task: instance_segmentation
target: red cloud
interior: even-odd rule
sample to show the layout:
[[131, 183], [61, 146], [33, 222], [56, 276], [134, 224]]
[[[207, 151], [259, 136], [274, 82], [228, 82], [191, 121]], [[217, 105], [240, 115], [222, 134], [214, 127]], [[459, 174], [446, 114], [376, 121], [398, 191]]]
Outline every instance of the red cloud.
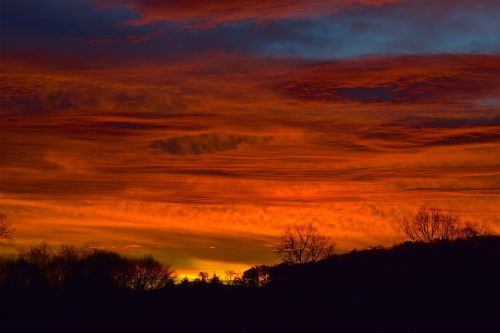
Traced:
[[215, 1], [193, 0], [175, 0], [171, 1], [149, 0], [94, 0], [96, 4], [101, 7], [118, 6], [125, 6], [137, 12], [141, 17], [130, 23], [141, 25], [163, 20], [176, 21], [192, 21], [194, 25], [208, 27], [223, 23], [244, 20], [266, 21], [280, 19], [310, 17], [332, 14], [352, 6], [376, 6], [400, 2], [401, 0], [293, 0], [286, 1], [282, 0], [263, 1], [247, 0], [223, 0]]
[[385, 57], [322, 64], [307, 66], [300, 70], [287, 74], [286, 79], [276, 85], [277, 90], [287, 96], [306, 101], [376, 103], [412, 104], [457, 104], [491, 98], [496, 98], [500, 93], [497, 81], [500, 74], [500, 64], [498, 56], [480, 55], [437, 55], [435, 56], [421, 56]]

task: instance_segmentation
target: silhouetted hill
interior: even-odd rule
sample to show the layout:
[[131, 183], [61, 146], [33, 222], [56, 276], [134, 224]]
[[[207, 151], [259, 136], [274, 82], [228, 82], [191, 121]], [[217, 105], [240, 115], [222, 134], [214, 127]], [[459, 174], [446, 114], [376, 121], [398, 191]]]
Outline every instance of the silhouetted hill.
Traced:
[[500, 237], [488, 236], [465, 240], [447, 241], [425, 244], [405, 243], [388, 249], [376, 248], [337, 255], [320, 262], [298, 265], [257, 266], [245, 272], [242, 280], [231, 285], [223, 285], [216, 279], [182, 283], [178, 285], [166, 284], [154, 290], [135, 289], [112, 283], [95, 283], [89, 280], [82, 282], [87, 275], [83, 274], [69, 286], [62, 284], [55, 286], [51, 283], [30, 285], [21, 268], [17, 267], [16, 284], [4, 278], [13, 274], [5, 260], [2, 265], [0, 322], [3, 332], [257, 332], [498, 332], [500, 321]]

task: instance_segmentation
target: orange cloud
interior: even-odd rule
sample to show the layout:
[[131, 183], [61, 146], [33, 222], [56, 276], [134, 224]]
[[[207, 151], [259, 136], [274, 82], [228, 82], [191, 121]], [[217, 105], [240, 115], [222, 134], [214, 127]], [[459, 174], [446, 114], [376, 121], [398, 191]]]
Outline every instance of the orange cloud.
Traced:
[[[151, 252], [187, 273], [221, 267], [221, 261], [239, 270], [246, 265], [275, 262], [270, 246], [286, 225], [311, 221], [336, 240], [342, 249], [392, 243], [397, 237], [394, 227], [398, 219], [425, 202], [453, 210], [473, 220], [484, 221], [499, 230], [498, 189], [499, 129], [498, 106], [492, 102], [500, 97], [497, 83], [499, 56], [462, 55], [374, 58], [328, 63], [315, 63], [292, 60], [282, 61], [219, 55], [183, 61], [142, 66], [85, 70], [39, 69], [19, 65], [14, 71], [2, 65], [0, 85], [2, 89], [1, 139], [0, 206], [16, 224], [18, 245], [27, 245], [44, 239], [56, 243], [93, 241], [124, 253]], [[377, 97], [378, 87], [392, 87], [384, 98]]]

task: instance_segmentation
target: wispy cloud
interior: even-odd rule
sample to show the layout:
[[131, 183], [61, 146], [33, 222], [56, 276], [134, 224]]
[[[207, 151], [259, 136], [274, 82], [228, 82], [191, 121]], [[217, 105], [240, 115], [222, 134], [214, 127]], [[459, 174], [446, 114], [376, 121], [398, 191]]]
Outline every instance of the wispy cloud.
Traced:
[[267, 21], [281, 19], [304, 18], [334, 14], [354, 6], [379, 6], [397, 2], [401, 0], [321, 0], [311, 1], [299, 0], [283, 1], [275, 0], [263, 2], [244, 0], [230, 1], [226, 0], [218, 1], [204, 1], [200, 0], [190, 1], [172, 1], [138, 0], [92, 0], [99, 6], [105, 7], [116, 6], [124, 6], [138, 13], [139, 17], [129, 23], [138, 25], [151, 23], [159, 21], [176, 21], [187, 22], [198, 27], [212, 27], [219, 24], [244, 20]]

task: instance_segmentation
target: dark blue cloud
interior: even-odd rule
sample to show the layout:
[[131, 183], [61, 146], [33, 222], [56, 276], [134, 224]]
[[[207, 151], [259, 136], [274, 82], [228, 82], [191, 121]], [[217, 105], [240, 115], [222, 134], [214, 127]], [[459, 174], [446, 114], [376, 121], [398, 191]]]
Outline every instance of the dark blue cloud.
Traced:
[[125, 20], [136, 17], [136, 15], [123, 9], [107, 10], [99, 10], [87, 2], [79, 0], [26, 0], [22, 1], [12, 0], [2, 0], [1, 5], [1, 20], [2, 38], [5, 42], [12, 43], [15, 38], [23, 38], [17, 42], [21, 44], [26, 42], [37, 43], [44, 43], [51, 42], [63, 47], [63, 41], [117, 36], [127, 31], [120, 31], [119, 25]]
[[211, 153], [236, 149], [240, 146], [246, 144], [264, 144], [271, 141], [273, 137], [261, 137], [246, 135], [241, 135], [218, 133], [207, 133], [194, 136], [173, 137], [165, 140], [156, 141], [152, 143], [153, 147], [162, 150], [171, 154], [180, 155], [200, 154]]
[[[287, 24], [289, 38], [278, 39], [261, 45], [260, 53], [279, 56], [288, 55], [318, 59], [354, 57], [372, 55], [438, 53], [493, 53], [500, 52], [500, 3], [488, 1], [460, 1], [452, 2], [408, 1], [393, 6], [359, 9], [342, 13], [335, 16]], [[283, 25], [282, 21], [276, 25]]]
[[463, 0], [450, 2], [410, 1], [388, 6], [372, 7], [357, 7], [329, 17], [278, 20], [265, 23], [250, 20], [217, 25], [210, 28], [197, 28], [187, 29], [179, 22], [160, 22], [139, 26], [125, 23], [137, 18], [138, 14], [124, 7], [98, 8], [90, 1], [78, 0], [3, 0], [1, 6], [2, 50], [16, 54], [28, 53], [34, 50], [48, 53], [72, 55], [107, 55], [118, 57], [157, 60], [167, 58], [179, 58], [217, 52], [281, 57], [288, 56], [315, 59], [332, 59], [376, 55], [439, 53], [500, 53], [500, 4], [488, 0], [472, 1]]

